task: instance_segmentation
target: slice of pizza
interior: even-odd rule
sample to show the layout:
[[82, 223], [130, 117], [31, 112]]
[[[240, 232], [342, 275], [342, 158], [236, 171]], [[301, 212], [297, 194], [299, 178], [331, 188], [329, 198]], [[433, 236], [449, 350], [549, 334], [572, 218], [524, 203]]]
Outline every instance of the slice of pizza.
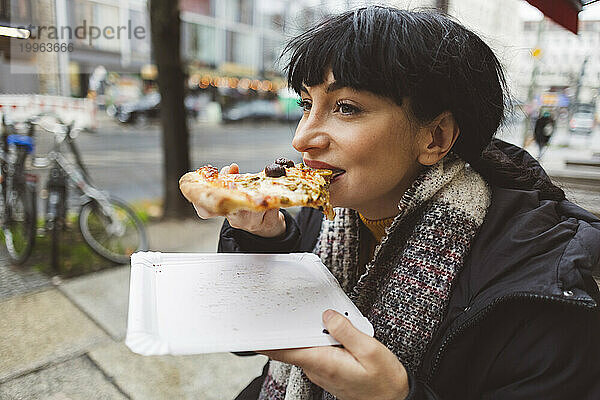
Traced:
[[312, 169], [301, 164], [295, 165], [291, 160], [280, 158], [258, 173], [228, 174], [221, 174], [217, 168], [208, 165], [187, 173], [180, 178], [179, 185], [181, 191], [188, 201], [192, 202], [212, 212], [223, 215], [241, 210], [260, 211], [275, 208], [282, 208], [296, 206], [306, 206], [316, 208], [322, 211], [328, 219], [332, 220], [335, 215], [333, 208], [329, 202], [329, 182], [333, 171], [325, 169]]

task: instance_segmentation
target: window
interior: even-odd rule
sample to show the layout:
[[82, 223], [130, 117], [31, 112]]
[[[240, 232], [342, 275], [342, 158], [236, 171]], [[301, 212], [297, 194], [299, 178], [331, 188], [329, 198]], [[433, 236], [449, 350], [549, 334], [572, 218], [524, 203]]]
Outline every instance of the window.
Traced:
[[257, 6], [258, 10], [261, 15], [261, 26], [268, 29], [282, 32], [284, 28], [285, 18], [285, 10], [286, 4], [280, 0], [257, 0], [258, 2]]
[[185, 11], [207, 16], [214, 16], [214, 1], [206, 0], [179, 0], [179, 6], [181, 11]]
[[[73, 15], [74, 19], [69, 25], [73, 31], [72, 35], [74, 42], [80, 45], [108, 51], [114, 51], [118, 52], [120, 49], [120, 41], [117, 37], [117, 30], [120, 23], [118, 7], [103, 4], [93, 3], [81, 0], [75, 0], [74, 5], [75, 10]], [[106, 35], [101, 33], [97, 38], [90, 36], [90, 26], [96, 27], [103, 32], [107, 29]]]
[[207, 64], [216, 64], [215, 37], [215, 28], [213, 27], [191, 23], [183, 23], [183, 30], [182, 41], [184, 57], [190, 60], [197, 60]]
[[256, 51], [256, 47], [253, 35], [247, 34], [242, 34], [237, 32], [227, 31], [226, 34], [226, 61], [249, 66], [254, 66], [254, 54]]
[[9, 21], [10, 19], [10, 9], [9, 11], [10, 4], [10, 0], [0, 0], [0, 20], [5, 21]]
[[[138, 29], [138, 33], [137, 37], [132, 31], [131, 36], [131, 50], [133, 54], [148, 56], [151, 52], [151, 34], [149, 24], [149, 18], [148, 14], [140, 11], [130, 10], [129, 17], [131, 21], [132, 30]], [[143, 27], [143, 32], [139, 30], [138, 27]]]
[[269, 71], [279, 71], [276, 65], [277, 60], [281, 52], [282, 48], [282, 42], [278, 41], [271, 38], [263, 38], [263, 50], [262, 54], [263, 58], [263, 69]]
[[[120, 40], [116, 39], [116, 33], [117, 28], [120, 24], [119, 13], [118, 7], [103, 5], [105, 4], [94, 4], [93, 9], [93, 24], [101, 30], [108, 29], [112, 32], [108, 36], [102, 35], [95, 41], [92, 42], [92, 46], [103, 50], [120, 51]], [[111, 38], [113, 34], [115, 37]]]
[[254, 0], [226, 0], [225, 9], [225, 16], [229, 21], [236, 22], [251, 25], [253, 24], [253, 12]]
[[32, 21], [32, 7], [31, 0], [0, 0], [0, 20], [10, 21], [10, 24], [14, 26], [20, 23], [28, 23]]
[[[78, 26], [82, 26], [84, 21], [88, 24], [92, 23], [93, 17], [93, 5], [85, 1], [79, 0], [74, 0], [74, 8], [73, 19], [68, 25], [76, 32]], [[73, 33], [74, 42], [81, 45], [88, 45], [88, 41], [86, 37], [87, 33], [84, 28], [82, 29], [83, 33], [77, 37], [77, 32]]]
[[238, 0], [239, 6], [239, 17], [237, 21], [245, 24], [252, 25], [253, 23], [253, 10], [254, 12], [253, 4], [253, 0]]

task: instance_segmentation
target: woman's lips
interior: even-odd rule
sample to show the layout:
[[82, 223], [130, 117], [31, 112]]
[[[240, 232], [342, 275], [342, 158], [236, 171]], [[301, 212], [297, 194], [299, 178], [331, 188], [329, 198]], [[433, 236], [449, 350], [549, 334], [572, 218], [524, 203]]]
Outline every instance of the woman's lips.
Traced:
[[345, 174], [345, 171], [341, 171], [338, 173], [334, 173], [330, 181], [330, 185], [331, 184], [338, 180], [338, 179]]
[[324, 162], [313, 160], [303, 159], [303, 163], [307, 166], [314, 169], [328, 169], [333, 171], [334, 173], [340, 171], [344, 171], [343, 169], [335, 167], [331, 165]]
[[346, 171], [340, 168], [335, 167], [331, 165], [321, 161], [313, 160], [303, 159], [303, 163], [307, 166], [314, 169], [327, 169], [332, 171], [332, 177], [329, 182], [332, 183], [339, 179]]

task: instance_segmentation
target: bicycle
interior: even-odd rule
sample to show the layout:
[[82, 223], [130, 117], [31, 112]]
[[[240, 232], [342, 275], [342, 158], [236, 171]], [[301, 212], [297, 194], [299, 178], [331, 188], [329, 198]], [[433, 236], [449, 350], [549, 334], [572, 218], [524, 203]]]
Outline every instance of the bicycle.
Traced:
[[36, 197], [37, 176], [30, 174], [25, 171], [26, 160], [33, 151], [34, 147], [33, 137], [34, 127], [32, 120], [27, 120], [22, 123], [26, 127], [24, 135], [18, 133], [17, 123], [7, 122], [6, 115], [2, 115], [2, 143], [0, 147], [0, 180], [1, 184], [0, 205], [0, 224], [9, 259], [13, 265], [22, 265], [30, 255], [35, 242], [36, 230], [36, 216], [37, 212]]
[[[112, 262], [123, 264], [128, 263], [132, 252], [148, 250], [148, 241], [144, 225], [127, 203], [96, 188], [85, 167], [75, 141], [79, 130], [74, 129], [73, 123], [67, 125], [58, 118], [52, 117], [56, 120], [58, 128], [53, 129], [38, 123], [41, 129], [54, 134], [54, 146], [45, 159], [50, 168], [49, 177], [46, 187], [47, 195], [46, 199], [45, 230], [51, 234], [52, 255], [53, 265], [58, 265], [58, 249], [61, 233], [65, 230], [67, 214], [67, 196], [69, 187], [73, 186], [80, 194], [80, 206], [78, 220], [79, 228], [86, 243], [100, 256]], [[63, 153], [64, 143], [76, 162], [71, 162]], [[44, 159], [37, 159], [37, 165], [42, 167]]]

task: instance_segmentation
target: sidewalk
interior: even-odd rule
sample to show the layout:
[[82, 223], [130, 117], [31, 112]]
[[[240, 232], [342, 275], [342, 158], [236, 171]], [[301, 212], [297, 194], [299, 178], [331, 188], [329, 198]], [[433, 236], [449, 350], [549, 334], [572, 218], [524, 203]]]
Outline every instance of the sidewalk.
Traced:
[[[566, 127], [560, 127], [542, 156], [540, 163], [554, 182], [564, 190], [568, 199], [596, 215], [600, 217], [600, 167], [572, 165], [568, 165], [566, 161], [600, 160], [600, 126], [590, 136], [571, 135], [567, 132]], [[518, 129], [514, 129], [510, 132], [507, 132], [501, 136], [502, 139], [520, 146], [522, 141], [522, 132]], [[526, 149], [534, 157], [538, 157], [538, 146], [532, 142]]]
[[[256, 376], [260, 375], [266, 357], [260, 356], [243, 358], [227, 353], [186, 356], [143, 357], [132, 353], [124, 344], [128, 303], [129, 267], [124, 266], [53, 284], [50, 279], [36, 273], [23, 273], [1, 265], [0, 273], [0, 399], [149, 399], [231, 399]], [[192, 219], [181, 222], [160, 222], [148, 227], [151, 250], [167, 252], [215, 252], [222, 219], [203, 221]]]

